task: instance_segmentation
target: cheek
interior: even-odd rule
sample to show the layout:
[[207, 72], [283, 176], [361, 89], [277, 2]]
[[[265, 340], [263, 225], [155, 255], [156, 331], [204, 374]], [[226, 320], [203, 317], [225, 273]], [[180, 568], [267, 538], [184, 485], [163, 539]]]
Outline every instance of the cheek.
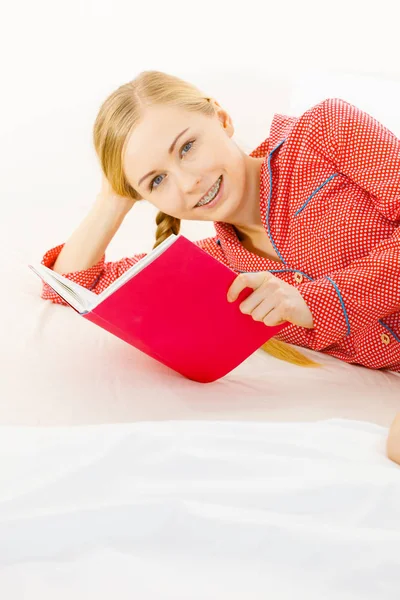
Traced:
[[159, 200], [157, 198], [157, 202], [152, 202], [153, 206], [159, 211], [170, 216], [177, 218], [182, 218], [186, 211], [185, 209], [185, 205], [180, 201], [175, 198], [164, 197]]

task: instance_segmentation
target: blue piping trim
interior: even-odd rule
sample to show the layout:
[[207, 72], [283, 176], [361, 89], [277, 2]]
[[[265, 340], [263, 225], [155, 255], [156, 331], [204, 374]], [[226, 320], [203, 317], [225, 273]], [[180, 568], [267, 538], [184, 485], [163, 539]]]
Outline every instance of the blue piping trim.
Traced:
[[296, 272], [300, 273], [308, 279], [312, 281], [314, 279], [305, 273], [296, 269], [263, 269], [265, 270], [257, 271], [250, 271], [250, 272], [238, 270], [241, 273], [249, 273], [262, 272], [267, 271], [272, 273], [281, 272]]
[[400, 338], [392, 331], [390, 327], [381, 320], [377, 321], [393, 336], [396, 341], [400, 342]]
[[313, 278], [308, 275], [305, 273], [296, 269], [271, 269], [268, 271], [273, 272], [293, 272], [300, 273], [305, 277], [310, 280], [313, 281]]
[[325, 278], [330, 281], [330, 283], [334, 286], [335, 290], [338, 295], [344, 314], [347, 326], [347, 335], [350, 335], [350, 325], [348, 317], [343, 300], [339, 290], [336, 284], [330, 277], [326, 276]]
[[269, 217], [270, 205], [272, 194], [272, 174], [270, 164], [272, 155], [286, 140], [286, 138], [280, 142], [270, 153], [268, 159], [268, 166], [270, 182], [270, 189], [268, 203], [266, 219], [267, 222], [268, 234], [275, 251], [280, 258], [283, 263], [286, 264], [286, 262], [280, 253], [272, 237], [270, 229]]
[[303, 206], [299, 208], [296, 212], [294, 216], [296, 216], [305, 208], [308, 203], [317, 192], [329, 182], [332, 178], [336, 177], [339, 173], [336, 173], [332, 175], [315, 190], [309, 197], [303, 205]]
[[90, 291], [95, 287], [99, 280], [102, 274], [102, 271], [96, 278], [92, 285], [88, 288]]

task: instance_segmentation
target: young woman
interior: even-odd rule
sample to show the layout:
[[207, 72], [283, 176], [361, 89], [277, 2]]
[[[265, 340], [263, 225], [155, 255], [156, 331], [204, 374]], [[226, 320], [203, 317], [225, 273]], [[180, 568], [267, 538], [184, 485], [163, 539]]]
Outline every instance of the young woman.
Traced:
[[[67, 242], [47, 251], [41, 263], [98, 293], [145, 255], [140, 254], [114, 262], [105, 262], [105, 250], [134, 203], [144, 199], [158, 208], [155, 248], [172, 233], [178, 233], [181, 219], [214, 222], [216, 235], [195, 243], [239, 274], [226, 295], [233, 302], [245, 286], [255, 290], [239, 307], [245, 313], [269, 326], [288, 320], [291, 324], [263, 347], [270, 354], [297, 364], [316, 365], [284, 342], [326, 353], [341, 360], [374, 369], [387, 369], [400, 372], [400, 143], [396, 136], [365, 112], [337, 97], [324, 100], [298, 117], [275, 114], [269, 136], [248, 155], [233, 140], [234, 128], [230, 116], [216, 101], [188, 82], [159, 71], [145, 71], [112, 93], [101, 106], [94, 125], [94, 143], [103, 173], [103, 186], [91, 210]], [[42, 297], [58, 303], [64, 302], [44, 283]]]

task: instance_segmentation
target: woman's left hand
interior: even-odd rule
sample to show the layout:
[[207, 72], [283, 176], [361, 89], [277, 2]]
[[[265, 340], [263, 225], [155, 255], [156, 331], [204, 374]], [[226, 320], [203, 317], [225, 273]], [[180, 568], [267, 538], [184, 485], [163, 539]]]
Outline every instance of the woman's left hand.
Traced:
[[242, 313], [251, 315], [254, 320], [263, 322], [267, 326], [277, 325], [287, 321], [304, 328], [314, 328], [313, 317], [309, 308], [297, 288], [283, 281], [270, 273], [266, 272], [251, 272], [238, 275], [229, 288], [227, 295], [228, 301], [232, 302], [236, 300], [242, 290], [248, 287], [254, 290], [239, 306]]

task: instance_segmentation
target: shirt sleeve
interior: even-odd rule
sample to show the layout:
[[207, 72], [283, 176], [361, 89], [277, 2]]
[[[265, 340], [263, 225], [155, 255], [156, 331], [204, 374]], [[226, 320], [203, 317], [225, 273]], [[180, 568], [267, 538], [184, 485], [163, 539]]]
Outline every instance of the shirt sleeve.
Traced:
[[[368, 327], [380, 319], [400, 310], [400, 224], [390, 237], [382, 241], [368, 254], [343, 268], [311, 282], [305, 282], [297, 287], [313, 314], [314, 328], [304, 332], [311, 349], [320, 350], [339, 341], [354, 332]], [[372, 117], [349, 103], [340, 99], [328, 99], [311, 109], [311, 143], [317, 152], [322, 152], [333, 164], [336, 169], [369, 193], [377, 210], [388, 219], [394, 221], [400, 220], [400, 142], [395, 135]]]
[[[105, 253], [96, 264], [85, 270], [71, 272], [61, 274], [66, 278], [73, 281], [95, 293], [99, 294], [131, 267], [147, 255], [146, 253], [142, 253], [129, 257], [123, 258], [114, 262], [105, 262]], [[222, 263], [227, 264], [224, 252], [218, 243], [217, 236], [193, 242]], [[68, 306], [68, 303], [61, 298], [48, 284], [42, 281], [42, 285], [41, 298], [52, 301], [54, 303]], [[41, 263], [47, 267], [52, 269], [56, 260], [65, 244], [63, 243], [47, 251], [43, 257]]]

